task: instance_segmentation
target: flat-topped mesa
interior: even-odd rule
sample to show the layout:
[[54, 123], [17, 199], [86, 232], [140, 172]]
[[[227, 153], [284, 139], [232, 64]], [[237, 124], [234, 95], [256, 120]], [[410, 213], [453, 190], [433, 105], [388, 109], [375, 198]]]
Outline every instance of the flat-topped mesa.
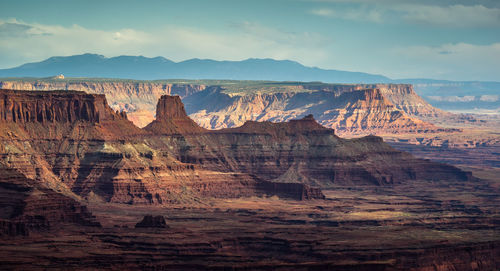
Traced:
[[104, 95], [92, 95], [77, 91], [23, 91], [0, 89], [0, 121], [20, 123], [20, 124], [33, 122], [44, 123], [58, 122], [67, 123], [78, 121], [82, 121], [96, 123], [123, 118], [123, 115], [115, 114], [108, 105]]
[[127, 118], [126, 113], [115, 112], [107, 103], [105, 95], [99, 94], [89, 94], [78, 91], [25, 91], [0, 89], [0, 125], [11, 128], [0, 129], [0, 138], [4, 137], [9, 138], [8, 129], [20, 129], [25, 131], [17, 136], [31, 138], [60, 139], [64, 138], [93, 139], [123, 139], [142, 135], [147, 133], [132, 124]]
[[[416, 118], [411, 117], [392, 103], [383, 93], [388, 90], [377, 88], [369, 88], [343, 93], [337, 97], [332, 105], [332, 109], [325, 112], [322, 116], [321, 124], [330, 127], [337, 127], [337, 131], [341, 134], [355, 133], [366, 134], [382, 132], [392, 132], [396, 133], [405, 132], [418, 132], [439, 131], [441, 128]], [[412, 88], [401, 88], [404, 90], [412, 91]]]
[[144, 130], [157, 134], [167, 135], [180, 134], [197, 134], [206, 132], [206, 130], [202, 128], [191, 119], [187, 115], [183, 104], [179, 96], [162, 95], [158, 102], [156, 112], [156, 119], [144, 128]]
[[311, 113], [301, 119], [291, 120], [287, 122], [274, 123], [267, 121], [260, 122], [256, 121], [247, 121], [241, 127], [223, 129], [215, 132], [222, 133], [232, 133], [255, 134], [267, 134], [275, 136], [295, 135], [302, 134], [334, 134], [334, 130], [324, 127], [317, 122]]

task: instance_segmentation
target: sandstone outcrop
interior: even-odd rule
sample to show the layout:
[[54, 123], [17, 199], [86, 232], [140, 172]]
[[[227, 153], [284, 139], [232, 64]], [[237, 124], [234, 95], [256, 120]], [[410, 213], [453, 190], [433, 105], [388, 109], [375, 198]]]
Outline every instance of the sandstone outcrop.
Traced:
[[57, 229], [63, 225], [69, 223], [81, 226], [96, 227], [100, 227], [100, 225], [85, 206], [71, 198], [56, 192], [25, 177], [25, 176], [13, 169], [2, 166], [0, 168], [0, 204], [1, 208], [0, 217], [0, 236], [14, 236], [21, 235], [26, 236], [35, 231], [44, 231]]
[[143, 127], [150, 123], [154, 118], [155, 106], [159, 98], [163, 95], [178, 95], [185, 97], [204, 89], [208, 87], [202, 84], [182, 84], [162, 83], [142, 81], [129, 81], [123, 80], [111, 81], [107, 80], [103, 81], [93, 80], [45, 81], [41, 80], [33, 81], [0, 81], [0, 89], [9, 89], [38, 91], [61, 90], [73, 90], [96, 94], [104, 94], [110, 103], [110, 106], [115, 110], [126, 111], [137, 126]]
[[[3, 108], [3, 116], [14, 115], [13, 111], [21, 112], [22, 118], [5, 117], [3, 122], [1, 156], [11, 167], [19, 169], [30, 177], [52, 187], [62, 184], [71, 192], [84, 197], [113, 202], [139, 204], [164, 204], [190, 201], [200, 197], [235, 197], [259, 195], [277, 195], [301, 200], [324, 197], [317, 188], [341, 185], [390, 185], [416, 179], [449, 179], [468, 180], [471, 176], [455, 168], [416, 159], [407, 154], [396, 151], [375, 137], [347, 140], [337, 137], [332, 129], [325, 128], [316, 122], [313, 115], [283, 123], [261, 122], [248, 122], [241, 127], [216, 131], [208, 131], [200, 127], [188, 117], [178, 96], [162, 96], [158, 103], [157, 119], [142, 131], [127, 120], [125, 114], [118, 114], [105, 105], [105, 98], [101, 95], [92, 95], [79, 92], [16, 92], [2, 91], [4, 99], [9, 106]], [[53, 108], [61, 117], [51, 119], [40, 108]], [[52, 106], [39, 106], [39, 100], [60, 102]], [[64, 104], [74, 104], [68, 110], [62, 111]], [[42, 111], [40, 119], [31, 115]], [[24, 140], [30, 140], [27, 146]]]
[[[97, 139], [118, 139], [145, 134], [145, 132], [139, 129], [127, 120], [126, 114], [113, 111], [108, 105], [104, 95], [91, 95], [83, 92], [69, 91], [55, 91], [51, 92], [31, 91], [21, 91], [0, 89], [0, 125], [14, 129], [22, 129], [32, 138], [68, 138], [81, 137]], [[5, 128], [0, 134], [5, 136], [9, 129]]]
[[[216, 91], [208, 89], [194, 94], [184, 99], [188, 106], [190, 115], [204, 128], [215, 129], [238, 126], [249, 120], [280, 122], [302, 117], [308, 114], [316, 115], [319, 123], [329, 128], [333, 128], [342, 135], [381, 133], [397, 133], [434, 132], [443, 131], [443, 129], [422, 120], [440, 117], [448, 117], [450, 114], [434, 108], [419, 97], [410, 85], [325, 85], [314, 90], [293, 88], [273, 92], [239, 93], [234, 94], [222, 89]], [[202, 97], [203, 103], [197, 102]], [[218, 107], [211, 104], [220, 103]]]
[[312, 113], [321, 125], [335, 129], [339, 135], [355, 135], [384, 133], [433, 132], [444, 130], [427, 122], [439, 119], [459, 118], [457, 116], [433, 107], [415, 93], [412, 86], [407, 84], [359, 84], [355, 85], [311, 83], [271, 83], [247, 89], [244, 82], [235, 82], [227, 83], [214, 81], [212, 86], [198, 84], [194, 81], [190, 83], [166, 83], [139, 81], [120, 81], [76, 80], [62, 81], [1, 81], [0, 87], [16, 89], [37, 90], [81, 90], [91, 93], [105, 94], [115, 110], [126, 111], [137, 126], [143, 127], [153, 120], [155, 105], [161, 95], [179, 95], [186, 104], [189, 115], [202, 127], [208, 129], [216, 129], [242, 126], [247, 120], [281, 122], [299, 118]]
[[187, 115], [182, 102], [179, 96], [171, 96], [163, 95], [158, 102], [156, 112], [156, 119], [144, 128], [147, 131], [157, 134], [169, 135], [178, 134], [186, 134], [201, 133], [206, 130], [200, 127], [191, 119]]
[[[338, 138], [333, 131], [318, 124], [312, 115], [282, 123], [262, 122], [248, 122], [237, 128], [208, 131], [200, 127], [188, 117], [179, 96], [162, 96], [158, 102], [157, 119], [141, 131], [127, 120], [125, 114], [118, 114], [109, 108], [103, 95], [92, 95], [79, 92], [19, 92], [3, 90], [3, 123], [1, 155], [11, 166], [24, 172], [31, 178], [39, 180], [49, 186], [56, 186], [61, 183], [74, 193], [86, 197], [96, 197], [106, 201], [127, 203], [158, 204], [181, 202], [198, 197], [235, 197], [270, 194], [299, 199], [322, 198], [321, 192], [309, 187], [329, 187], [339, 185], [390, 185], [417, 179], [439, 180], [443, 179], [466, 180], [472, 178], [468, 174], [450, 166], [432, 163], [395, 150], [375, 136], [349, 140]], [[380, 98], [380, 91], [371, 90], [371, 96]], [[266, 182], [294, 184], [270, 184]], [[24, 145], [27, 138], [31, 144]]]
[[[451, 179], [465, 181], [472, 179], [470, 174], [450, 166], [417, 159], [408, 154], [397, 151], [385, 143], [381, 138], [373, 136], [350, 140], [337, 137], [332, 129], [326, 128], [317, 123], [312, 114], [300, 119], [281, 123], [248, 121], [240, 127], [197, 133], [182, 134], [181, 129], [175, 132], [183, 137], [172, 137], [169, 146], [163, 145], [162, 141], [150, 140], [150, 146], [155, 149], [171, 152], [179, 161], [196, 165], [201, 169], [223, 172], [240, 172], [256, 176], [261, 180], [283, 183], [300, 183], [318, 187], [330, 187], [340, 185], [391, 185], [417, 179], [438, 180]], [[160, 136], [166, 134], [149, 129], [152, 133]], [[170, 99], [176, 108], [177, 101]], [[377, 91], [372, 91], [373, 95], [379, 95]], [[175, 110], [179, 116], [185, 116]], [[162, 96], [162, 100], [170, 100]], [[174, 124], [170, 129], [176, 129]], [[160, 125], [169, 125], [167, 122]]]
[[86, 198], [110, 202], [140, 204], [168, 204], [195, 200], [200, 197], [231, 197], [275, 195], [301, 200], [324, 196], [320, 192], [301, 184], [300, 187], [281, 185], [270, 185], [247, 174], [221, 172], [204, 169], [195, 164], [181, 162], [174, 157], [172, 148], [177, 146], [168, 144], [166, 149], [156, 149], [150, 138], [149, 130], [167, 136], [159, 142], [164, 145], [163, 140], [172, 141], [168, 136], [181, 140], [183, 135], [205, 131], [187, 116], [179, 97], [165, 96], [160, 100], [157, 113], [159, 119], [142, 131], [126, 119], [126, 114], [115, 112], [107, 106], [105, 96], [78, 92], [29, 92], [2, 90], [4, 105], [0, 114], [4, 117], [0, 124], [4, 129], [0, 133], [0, 157], [11, 167], [19, 170], [28, 176], [49, 187], [62, 187], [68, 191]]

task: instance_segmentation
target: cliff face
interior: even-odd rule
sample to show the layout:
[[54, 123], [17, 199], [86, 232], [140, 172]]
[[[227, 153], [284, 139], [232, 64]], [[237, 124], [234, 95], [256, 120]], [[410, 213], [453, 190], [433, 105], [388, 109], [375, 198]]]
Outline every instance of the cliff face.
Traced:
[[[248, 121], [241, 127], [210, 131], [184, 133], [170, 122], [155, 121], [155, 129], [150, 125], [145, 129], [156, 135], [165, 135], [165, 131], [170, 129], [183, 137], [171, 137], [168, 145], [163, 145], [165, 141], [150, 140], [150, 146], [154, 149], [171, 152], [180, 162], [196, 164], [202, 169], [226, 172], [244, 172], [263, 180], [284, 183], [302, 183], [318, 187], [330, 187], [338, 185], [391, 185], [417, 179], [425, 179], [434, 180], [449, 179], [465, 181], [470, 179], [471, 175], [450, 166], [432, 163], [395, 150], [383, 142], [381, 138], [371, 136], [358, 139], [348, 140], [337, 137], [332, 129], [321, 126], [311, 114], [301, 119], [281, 123]], [[182, 119], [187, 119], [180, 109], [178, 98], [162, 97], [157, 114], [163, 118], [168, 119], [172, 116], [178, 116]], [[369, 92], [364, 91], [360, 94], [370, 94], [370, 99], [375, 100], [382, 95], [374, 90]], [[174, 109], [170, 110], [161, 109], [169, 105]], [[381, 106], [391, 106], [389, 103]]]
[[409, 115], [403, 109], [399, 108], [387, 97], [383, 93], [388, 90], [376, 89], [365, 89], [363, 90], [358, 90], [341, 94], [336, 100], [336, 105], [323, 113], [321, 123], [326, 126], [331, 127], [336, 127], [342, 133], [366, 133], [389, 132], [395, 133], [404, 132], [420, 132], [439, 131], [439, 128], [431, 124]]
[[[335, 88], [329, 88], [306, 92], [260, 93], [229, 96], [221, 91], [203, 95], [205, 91], [188, 96], [184, 100], [188, 105], [190, 114], [203, 128], [217, 129], [242, 125], [246, 120], [280, 122], [313, 114], [321, 125], [335, 129], [337, 133], [345, 135], [379, 133], [429, 132], [443, 130], [419, 118], [426, 119], [431, 117], [444, 116], [445, 112], [435, 109], [416, 95], [411, 86], [407, 85], [354, 85]], [[196, 108], [201, 106], [195, 101], [203, 96], [203, 104], [209, 105], [218, 101], [226, 101], [221, 108]]]
[[0, 89], [0, 126], [4, 128], [0, 133], [0, 137], [8, 137], [9, 129], [23, 131], [17, 135], [29, 138], [68, 138], [81, 137], [98, 139], [116, 139], [145, 134], [145, 132], [137, 128], [128, 120], [125, 113], [114, 112], [108, 105], [104, 95], [95, 95], [72, 91], [56, 91], [52, 92], [30, 91], [19, 91]]
[[[158, 103], [157, 119], [141, 131], [129, 122], [124, 114], [117, 114], [107, 107], [103, 96], [78, 93], [42, 92], [17, 93], [10, 91], [4, 91], [4, 104], [17, 106], [4, 106], [1, 115], [6, 116], [16, 114], [17, 108], [21, 108], [22, 118], [4, 118], [0, 155], [12, 167], [18, 169], [29, 177], [52, 187], [63, 184], [69, 192], [86, 197], [96, 197], [104, 201], [149, 204], [189, 201], [199, 197], [237, 197], [254, 195], [275, 194], [300, 199], [321, 197], [321, 193], [309, 187], [328, 187], [338, 185], [390, 185], [420, 178], [433, 180], [444, 179], [467, 180], [470, 176], [455, 168], [419, 160], [393, 149], [374, 136], [353, 140], [345, 140], [337, 137], [332, 130], [319, 125], [312, 116], [283, 123], [261, 122], [249, 122], [238, 128], [209, 131], [202, 129], [188, 117], [179, 96], [162, 96]], [[380, 92], [371, 91], [372, 99], [380, 98]], [[56, 119], [47, 117], [53, 112], [60, 112]], [[56, 111], [44, 111], [39, 108], [51, 109]], [[56, 101], [51, 107], [49, 101]], [[62, 112], [64, 105], [70, 105]], [[25, 145], [26, 139], [31, 144]]]
[[134, 123], [140, 127], [144, 127], [154, 119], [155, 106], [159, 98], [163, 95], [179, 95], [182, 97], [186, 97], [200, 91], [205, 89], [206, 85], [180, 84], [174, 84], [147, 82], [105, 81], [101, 82], [93, 81], [77, 81], [59, 82], [55, 81], [47, 82], [39, 80], [33, 82], [19, 81], [0, 81], [0, 89], [33, 90], [45, 91], [54, 90], [71, 90], [84, 91], [88, 93], [99, 94], [104, 94], [110, 103], [110, 106], [115, 110], [124, 111], [129, 113], [129, 117]]
[[144, 128], [147, 131], [159, 134], [169, 135], [180, 134], [201, 133], [206, 130], [200, 127], [191, 119], [187, 115], [185, 111], [184, 106], [179, 96], [173, 96], [163, 95], [158, 101], [156, 112], [156, 119]]
[[[415, 93], [411, 85], [403, 84], [369, 84], [347, 85], [321, 84], [283, 84], [278, 87], [266, 86], [248, 91], [244, 90], [245, 81], [235, 85], [211, 86], [191, 84], [172, 84], [151, 82], [71, 81], [62, 82], [52, 81], [4, 81], [0, 83], [3, 88], [34, 90], [53, 90], [58, 89], [82, 90], [90, 93], [105, 94], [113, 109], [127, 112], [130, 120], [140, 127], [144, 127], [154, 119], [155, 105], [161, 95], [179, 95], [186, 104], [189, 115], [202, 127], [208, 129], [216, 129], [242, 126], [247, 120], [281, 122], [299, 118], [312, 113], [321, 125], [334, 129], [340, 134], [400, 133], [405, 132], [432, 132], [440, 129], [424, 121], [453, 116], [451, 114], [432, 107]], [[374, 96], [374, 91], [380, 94]]]
[[246, 174], [237, 173], [231, 174], [203, 169], [194, 164], [178, 161], [171, 155], [173, 146], [163, 150], [157, 150], [148, 142], [150, 135], [149, 130], [178, 138], [184, 134], [199, 133], [205, 131], [186, 115], [183, 105], [178, 96], [164, 96], [159, 100], [157, 113], [158, 119], [144, 130], [139, 129], [127, 120], [126, 114], [114, 112], [107, 104], [103, 95], [87, 94], [79, 92], [30, 92], [2, 90], [3, 100], [0, 115], [5, 117], [0, 123], [0, 157], [9, 167], [17, 169], [28, 177], [52, 188], [62, 187], [66, 194], [112, 202], [143, 204], [161, 204], [176, 203], [195, 200], [200, 197], [236, 197], [262, 195], [277, 195], [298, 199], [307, 199], [323, 195], [318, 191], [300, 184], [302, 188], [268, 184]]
[[65, 92], [67, 91], [45, 93], [36, 91], [19, 91], [0, 89], [0, 121], [8, 122], [23, 123], [35, 122], [42, 123], [54, 122], [69, 123], [79, 121], [98, 123], [102, 121], [113, 120], [118, 117], [108, 108], [105, 95], [88, 95], [78, 92]]
[[89, 226], [96, 227], [101, 226], [86, 208], [73, 199], [56, 192], [32, 180], [27, 178], [22, 174], [13, 169], [0, 165], [0, 204], [2, 207], [0, 214], [0, 236], [14, 236], [21, 235], [25, 236], [29, 235], [33, 232], [42, 231], [53, 230], [65, 224], [75, 224], [80, 226]]

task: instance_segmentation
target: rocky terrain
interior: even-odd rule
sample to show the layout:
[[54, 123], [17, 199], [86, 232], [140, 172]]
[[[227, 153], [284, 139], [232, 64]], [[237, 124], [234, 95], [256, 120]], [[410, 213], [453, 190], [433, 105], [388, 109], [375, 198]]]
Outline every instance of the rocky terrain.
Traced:
[[79, 90], [91, 93], [105, 94], [114, 109], [127, 112], [131, 120], [141, 128], [154, 119], [154, 106], [161, 95], [179, 95], [185, 104], [189, 115], [203, 128], [216, 129], [240, 126], [247, 120], [280, 122], [303, 117], [312, 113], [323, 126], [336, 129], [339, 134], [365, 134], [385, 132], [399, 133], [404, 132], [423, 132], [442, 131], [443, 129], [425, 121], [438, 117], [443, 118], [458, 117], [432, 107], [415, 93], [411, 85], [399, 84], [341, 85], [337, 84], [281, 82], [217, 81], [144, 81], [110, 80], [49, 79], [45, 80], [5, 80], [0, 82], [0, 87], [10, 89], [35, 90]]
[[[5, 105], [3, 115], [1, 138], [2, 138], [1, 155], [10, 166], [24, 172], [30, 177], [53, 186], [62, 186], [73, 193], [86, 198], [122, 203], [138, 203], [161, 204], [172, 202], [193, 200], [201, 196], [212, 196], [233, 197], [259, 195], [269, 193], [301, 199], [309, 197], [322, 196], [320, 192], [301, 184], [289, 188], [285, 185], [260, 181], [249, 175], [236, 172], [230, 174], [204, 169], [200, 166], [192, 163], [185, 163], [175, 158], [186, 147], [179, 143], [168, 147], [172, 149], [152, 149], [157, 145], [165, 146], [165, 138], [157, 138], [152, 142], [146, 142], [153, 134], [135, 127], [123, 114], [115, 112], [107, 105], [104, 95], [91, 95], [80, 92], [21, 92], [9, 90], [2, 90], [0, 103]], [[176, 112], [180, 112], [184, 119], [167, 122], [165, 127], [173, 123], [182, 124], [187, 123], [196, 124], [188, 118], [178, 97], [165, 96], [159, 103], [158, 116], [170, 119], [177, 117]], [[180, 135], [188, 129], [173, 130], [173, 135]], [[167, 140], [174, 142], [182, 138], [174, 137]], [[165, 101], [173, 102], [166, 106]], [[166, 108], [175, 108], [163, 112]], [[52, 102], [52, 106], [44, 105]]]
[[63, 226], [70, 224], [91, 227], [100, 227], [100, 225], [85, 207], [74, 199], [57, 192], [42, 185], [15, 170], [4, 165], [0, 165], [0, 204], [1, 208], [0, 217], [0, 237], [21, 236], [29, 236], [37, 233], [59, 229]]
[[[143, 129], [134, 126], [125, 113], [111, 110], [104, 95], [72, 91], [26, 91], [0, 90], [0, 182], [1, 222], [0, 268], [5, 269], [71, 269], [75, 268], [213, 270], [232, 268], [236, 270], [268, 269], [409, 270], [449, 269], [462, 270], [494, 270], [500, 267], [499, 213], [498, 188], [494, 180], [483, 180], [455, 167], [417, 158], [392, 148], [376, 135], [349, 140], [338, 137], [333, 129], [322, 126], [310, 115], [280, 123], [247, 121], [242, 126], [214, 131], [203, 128], [189, 118], [179, 96], [161, 96], [157, 103], [156, 119]], [[371, 90], [376, 97], [381, 91]]]

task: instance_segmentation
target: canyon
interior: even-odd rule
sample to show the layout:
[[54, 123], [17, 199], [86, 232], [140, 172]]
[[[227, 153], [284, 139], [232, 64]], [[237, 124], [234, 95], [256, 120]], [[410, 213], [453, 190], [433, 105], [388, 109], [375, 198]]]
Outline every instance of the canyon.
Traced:
[[[217, 95], [233, 103], [247, 96], [230, 95], [218, 87], [184, 84], [150, 88], [150, 96], [124, 88], [124, 98], [139, 99], [144, 102], [157, 96], [154, 120], [141, 129], [128, 119], [132, 112], [123, 112], [128, 106], [118, 107], [118, 97], [108, 106], [106, 93], [90, 94], [79, 91], [42, 91], [27, 87], [29, 91], [2, 89], [0, 95], [0, 199], [2, 203], [0, 222], [0, 268], [5, 269], [108, 269], [235, 270], [301, 270], [324, 269], [347, 270], [492, 270], [500, 268], [500, 240], [499, 185], [495, 179], [481, 178], [456, 167], [419, 158], [393, 148], [381, 138], [373, 135], [349, 139], [339, 137], [333, 125], [324, 126], [312, 109], [281, 119], [243, 119], [239, 126], [211, 131], [189, 117], [189, 102], [201, 101], [196, 95]], [[428, 130], [443, 129], [423, 121], [412, 121], [415, 115], [434, 117], [445, 112], [407, 101], [410, 97], [397, 97], [398, 91], [412, 93], [409, 86], [337, 86], [330, 90], [300, 91], [294, 94], [325, 95], [337, 92], [338, 103], [359, 115], [371, 110], [387, 113], [377, 123], [405, 129]], [[364, 121], [345, 121], [353, 127], [381, 127]], [[308, 103], [304, 97], [297, 96], [295, 102]], [[212, 106], [207, 98], [205, 108]], [[113, 91], [104, 86], [102, 91]]]
[[208, 81], [170, 81], [90, 80], [67, 79], [61, 80], [42, 80], [5, 80], [0, 82], [0, 87], [6, 89], [35, 90], [78, 90], [90, 93], [105, 94], [113, 109], [127, 112], [130, 119], [139, 127], [143, 127], [153, 120], [156, 102], [161, 95], [179, 95], [185, 104], [189, 115], [203, 128], [216, 129], [240, 126], [247, 120], [280, 122], [298, 118], [313, 114], [321, 125], [334, 129], [340, 134], [368, 134], [383, 131], [391, 131], [395, 133], [408, 132], [421, 132], [442, 130], [425, 120], [435, 117], [449, 117], [453, 115], [431, 106], [416, 94], [411, 85], [399, 84], [360, 84], [356, 85], [288, 82]]
[[[500, 119], [496, 114], [485, 115], [455, 114], [433, 107], [416, 93], [412, 85], [404, 84], [330, 84], [315, 82], [308, 82], [232, 81], [228, 80], [169, 80], [147, 81], [112, 79], [67, 78], [1, 79], [0, 87], [10, 89], [41, 90], [78, 90], [90, 93], [104, 94], [113, 109], [127, 114], [127, 118], [139, 127], [144, 127], [155, 119], [157, 100], [163, 95], [176, 95], [180, 96], [188, 114], [194, 122], [205, 129], [213, 130], [241, 126], [247, 121], [259, 121], [282, 122], [294, 119], [300, 119], [312, 113], [320, 125], [336, 130], [336, 134], [342, 137], [357, 137], [371, 134], [380, 136], [394, 147], [434, 161], [451, 163], [458, 166], [464, 165], [463, 159], [440, 159], [437, 153], [446, 153], [452, 156], [458, 152], [465, 153], [459, 157], [465, 157], [474, 164], [481, 164], [483, 154], [498, 160], [496, 152], [500, 145], [499, 129]], [[449, 92], [445, 81], [429, 85], [416, 81], [417, 86], [424, 89], [424, 95], [438, 94], [445, 91]], [[462, 88], [475, 86], [472, 82]]]

